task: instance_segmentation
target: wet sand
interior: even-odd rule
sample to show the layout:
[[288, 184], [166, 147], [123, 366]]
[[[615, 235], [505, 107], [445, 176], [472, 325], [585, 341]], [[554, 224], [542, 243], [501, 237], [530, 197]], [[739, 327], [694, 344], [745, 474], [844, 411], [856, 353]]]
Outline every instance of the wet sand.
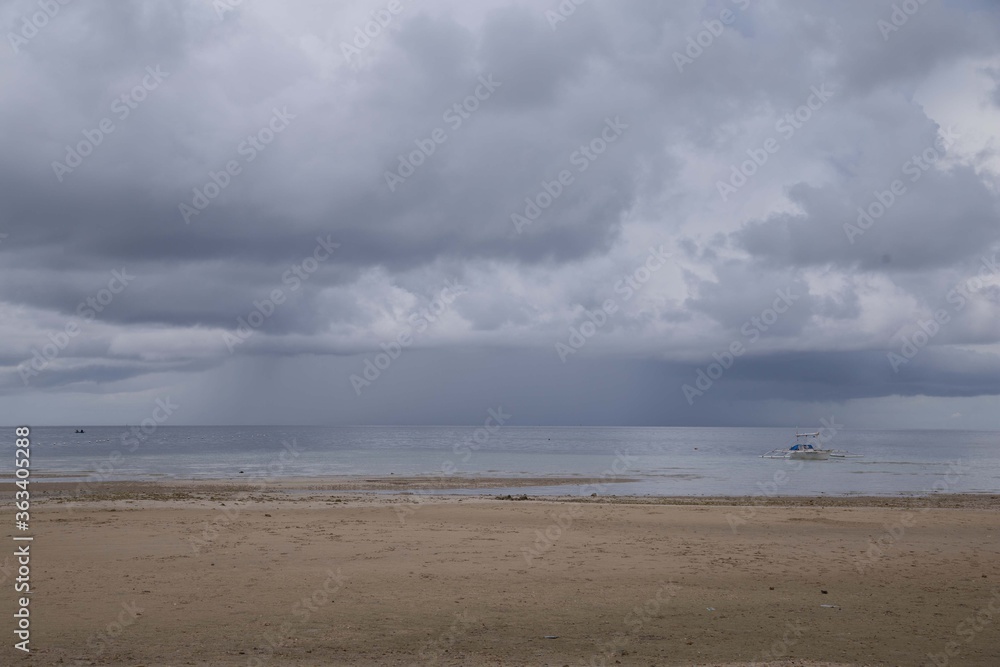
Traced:
[[[185, 665], [673, 665], [766, 664], [924, 665], [932, 654], [952, 665], [995, 666], [1000, 655], [1000, 496], [944, 496], [932, 498], [664, 499], [581, 497], [507, 499], [409, 494], [363, 494], [336, 487], [343, 481], [315, 480], [255, 488], [229, 483], [91, 485], [83, 498], [57, 483], [32, 485], [32, 654], [23, 657], [8, 640], [0, 650], [2, 664]], [[0, 558], [0, 614], [9, 620], [14, 609], [11, 559]]]

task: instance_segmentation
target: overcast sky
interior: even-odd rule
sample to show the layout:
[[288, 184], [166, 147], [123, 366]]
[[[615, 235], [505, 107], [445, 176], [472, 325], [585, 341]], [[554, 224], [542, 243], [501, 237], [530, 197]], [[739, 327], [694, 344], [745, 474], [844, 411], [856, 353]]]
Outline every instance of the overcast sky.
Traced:
[[135, 424], [169, 398], [172, 424], [474, 424], [501, 406], [513, 424], [808, 425], [832, 417], [847, 427], [1000, 428], [1000, 224], [1000, 6], [986, 0], [810, 0], [556, 0], [281, 2], [258, 0], [91, 1], [15, 0], [0, 5], [0, 347], [0, 424]]

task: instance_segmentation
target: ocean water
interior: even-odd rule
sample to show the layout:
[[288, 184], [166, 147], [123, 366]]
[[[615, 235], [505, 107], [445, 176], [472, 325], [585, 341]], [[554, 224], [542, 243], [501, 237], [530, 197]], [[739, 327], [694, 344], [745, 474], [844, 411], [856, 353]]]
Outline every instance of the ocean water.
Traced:
[[[198, 427], [160, 426], [148, 434], [120, 427], [85, 427], [85, 434], [76, 434], [73, 427], [39, 427], [32, 429], [31, 468], [33, 480], [57, 476], [68, 481], [186, 479], [271, 479], [291, 477], [353, 476], [366, 477], [396, 475], [438, 478], [460, 475], [503, 477], [604, 477], [601, 495], [919, 495], [931, 493], [1000, 493], [1000, 432], [909, 430], [840, 430], [825, 445], [862, 454], [864, 458], [808, 462], [762, 459], [760, 455], [774, 448], [793, 445], [795, 432], [787, 428], [501, 427], [493, 433], [473, 427]], [[462, 493], [590, 494], [594, 487], [566, 486], [456, 491]], [[9, 427], [0, 447], [0, 471], [7, 477], [13, 472], [14, 429]]]

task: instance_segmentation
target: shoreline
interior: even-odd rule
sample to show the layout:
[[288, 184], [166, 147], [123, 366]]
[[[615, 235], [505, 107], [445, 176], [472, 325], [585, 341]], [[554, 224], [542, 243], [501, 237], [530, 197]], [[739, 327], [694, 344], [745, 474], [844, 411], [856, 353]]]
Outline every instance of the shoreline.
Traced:
[[[292, 502], [330, 500], [333, 494], [374, 503], [391, 503], [406, 499], [466, 501], [489, 500], [530, 500], [536, 502], [668, 506], [851, 507], [965, 509], [1000, 510], [1000, 494], [984, 493], [870, 495], [820, 496], [748, 495], [663, 496], [614, 494], [614, 484], [635, 481], [630, 479], [570, 478], [465, 477], [433, 478], [392, 476], [385, 477], [285, 478], [269, 480], [262, 484], [236, 479], [72, 482], [32, 480], [32, 495], [35, 502], [54, 503], [136, 500], [159, 501], [228, 499], [233, 500]], [[489, 491], [536, 487], [561, 487], [574, 485], [603, 488], [602, 492], [554, 494], [535, 495], [507, 493], [493, 495]], [[1, 482], [0, 498], [13, 497], [14, 482]], [[483, 493], [449, 493], [480, 489]]]

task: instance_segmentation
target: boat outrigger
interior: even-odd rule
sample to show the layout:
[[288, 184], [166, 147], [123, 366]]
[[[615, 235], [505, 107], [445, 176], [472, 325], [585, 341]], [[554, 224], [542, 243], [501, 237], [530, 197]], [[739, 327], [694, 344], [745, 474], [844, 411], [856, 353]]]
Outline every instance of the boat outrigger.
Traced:
[[[779, 448], [769, 451], [761, 458], [780, 459], [813, 460], [827, 460], [831, 458], [860, 458], [864, 455], [855, 454], [842, 450], [824, 449], [813, 444], [809, 439], [817, 439], [821, 436], [819, 432], [811, 433], [795, 433], [796, 441], [789, 449]], [[822, 445], [822, 439], [817, 443]]]

